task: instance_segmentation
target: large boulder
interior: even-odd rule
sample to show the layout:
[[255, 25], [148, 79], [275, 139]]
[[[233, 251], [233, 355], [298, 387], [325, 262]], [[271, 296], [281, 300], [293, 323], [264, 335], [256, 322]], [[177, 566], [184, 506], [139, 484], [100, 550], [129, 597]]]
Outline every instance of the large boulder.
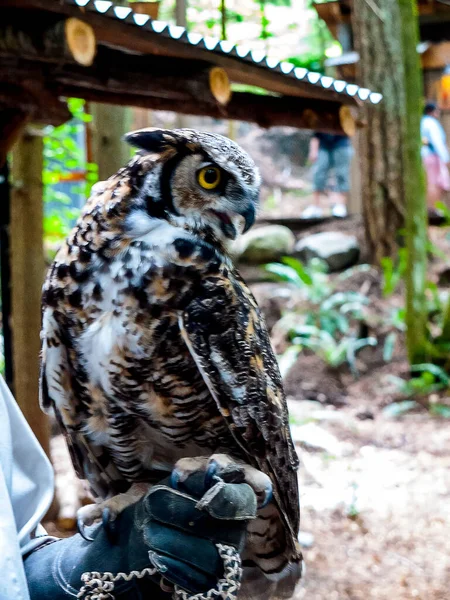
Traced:
[[239, 238], [233, 248], [232, 253], [239, 262], [250, 264], [263, 264], [269, 262], [278, 260], [283, 256], [292, 254], [295, 244], [295, 236], [289, 228], [279, 225], [267, 225], [250, 231]]
[[329, 232], [327, 231], [307, 236], [298, 241], [295, 247], [295, 256], [306, 263], [315, 258], [319, 258], [327, 263], [330, 271], [338, 271], [356, 264], [359, 258], [360, 250], [357, 237], [338, 232]]

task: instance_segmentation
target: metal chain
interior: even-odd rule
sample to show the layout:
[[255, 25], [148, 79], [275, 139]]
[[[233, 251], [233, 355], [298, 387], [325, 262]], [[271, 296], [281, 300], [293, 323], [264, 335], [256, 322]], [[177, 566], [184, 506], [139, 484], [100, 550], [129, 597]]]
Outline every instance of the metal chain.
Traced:
[[110, 572], [87, 572], [83, 573], [81, 578], [84, 584], [77, 596], [78, 600], [114, 600], [114, 596], [112, 592], [114, 591], [115, 583], [119, 581], [129, 581], [133, 579], [141, 579], [146, 576], [152, 576], [158, 573], [157, 568], [146, 568], [141, 571], [132, 571], [128, 574], [124, 573], [119, 573], [115, 575]]
[[[217, 550], [224, 563], [224, 577], [219, 580], [216, 587], [204, 593], [192, 595], [175, 585], [173, 596], [173, 600], [211, 600], [215, 599], [226, 600], [236, 600], [240, 586], [242, 574], [241, 559], [239, 554], [234, 547], [221, 544], [216, 544]], [[84, 572], [81, 578], [84, 584], [77, 596], [78, 600], [114, 600], [114, 593], [115, 583], [119, 581], [129, 581], [155, 575], [159, 572], [157, 568], [146, 568], [141, 571], [132, 571], [128, 574], [120, 573], [114, 575], [110, 572]]]
[[216, 544], [218, 552], [224, 563], [224, 577], [220, 579], [216, 587], [204, 593], [192, 595], [175, 585], [174, 600], [208, 600], [212, 599], [229, 600], [236, 600], [240, 587], [242, 575], [241, 559], [239, 554], [234, 547], [221, 544]]

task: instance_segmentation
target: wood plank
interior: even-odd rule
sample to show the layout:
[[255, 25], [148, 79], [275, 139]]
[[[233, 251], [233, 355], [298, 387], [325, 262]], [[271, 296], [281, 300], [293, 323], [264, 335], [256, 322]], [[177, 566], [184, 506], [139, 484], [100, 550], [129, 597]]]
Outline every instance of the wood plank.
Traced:
[[42, 191], [43, 141], [41, 135], [33, 135], [29, 132], [24, 132], [13, 149], [12, 176], [10, 241], [11, 291], [14, 376], [14, 390], [15, 398], [38, 440], [48, 455], [49, 451], [49, 426], [47, 416], [41, 411], [38, 400], [38, 395], [41, 311], [41, 290], [44, 278], [45, 268], [43, 248], [43, 212]]

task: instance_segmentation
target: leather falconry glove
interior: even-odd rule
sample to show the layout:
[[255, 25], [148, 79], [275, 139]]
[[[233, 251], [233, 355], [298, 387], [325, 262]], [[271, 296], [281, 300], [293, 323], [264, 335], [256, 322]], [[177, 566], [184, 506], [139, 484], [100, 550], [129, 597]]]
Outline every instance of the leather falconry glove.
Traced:
[[182, 483], [170, 478], [153, 487], [142, 499], [127, 508], [111, 523], [105, 514], [104, 522], [95, 528], [93, 541], [87, 541], [79, 535], [42, 545], [25, 557], [24, 564], [32, 600], [77, 598], [81, 600], [137, 600], [150, 597], [154, 600], [173, 598], [179, 600], [205, 600], [209, 599], [236, 600], [242, 574], [240, 553], [244, 547], [247, 521], [256, 515], [256, 495], [247, 483], [228, 483], [218, 477], [199, 472], [191, 475]]

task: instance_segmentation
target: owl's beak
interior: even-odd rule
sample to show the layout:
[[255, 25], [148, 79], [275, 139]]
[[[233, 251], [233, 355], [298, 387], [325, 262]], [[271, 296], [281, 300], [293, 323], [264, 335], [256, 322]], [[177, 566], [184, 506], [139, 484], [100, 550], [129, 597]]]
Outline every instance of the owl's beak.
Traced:
[[244, 218], [245, 222], [245, 225], [243, 231], [243, 233], [245, 233], [251, 228], [255, 221], [256, 213], [255, 207], [254, 204], [250, 204], [243, 210], [237, 212]]

